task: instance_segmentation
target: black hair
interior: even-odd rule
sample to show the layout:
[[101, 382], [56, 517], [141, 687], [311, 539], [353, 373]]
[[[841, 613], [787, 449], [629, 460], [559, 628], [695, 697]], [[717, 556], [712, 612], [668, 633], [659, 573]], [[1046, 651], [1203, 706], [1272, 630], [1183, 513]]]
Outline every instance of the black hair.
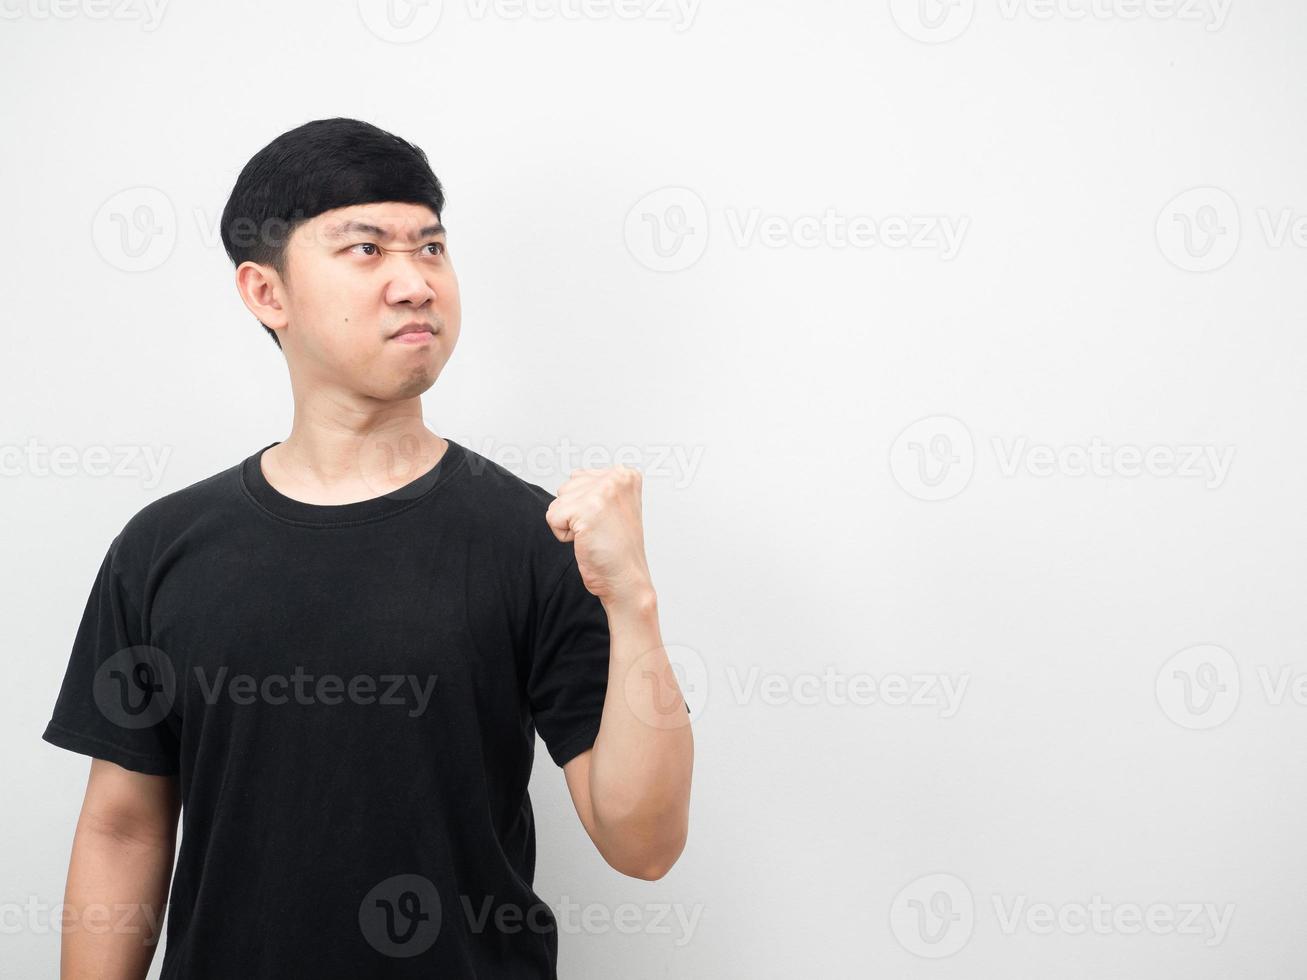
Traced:
[[[368, 123], [349, 118], [337, 117], [308, 122], [277, 137], [252, 157], [240, 173], [223, 212], [220, 225], [223, 246], [236, 267], [247, 260], [273, 267], [284, 278], [286, 270], [286, 244], [296, 228], [319, 214], [339, 207], [388, 201], [421, 204], [430, 208], [440, 221], [444, 207], [444, 193], [421, 148]], [[280, 349], [276, 332], [261, 323]]]

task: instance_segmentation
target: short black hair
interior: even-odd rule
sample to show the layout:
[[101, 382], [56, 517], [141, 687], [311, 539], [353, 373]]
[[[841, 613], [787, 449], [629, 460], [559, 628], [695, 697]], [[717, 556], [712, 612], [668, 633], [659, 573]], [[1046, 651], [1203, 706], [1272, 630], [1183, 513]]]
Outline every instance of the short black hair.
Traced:
[[[323, 212], [346, 206], [391, 201], [426, 205], [441, 221], [445, 204], [443, 190], [422, 149], [365, 121], [336, 117], [308, 122], [281, 135], [255, 154], [241, 171], [222, 214], [220, 226], [223, 245], [235, 267], [246, 261], [272, 266], [280, 276], [286, 275], [286, 242], [297, 227]], [[275, 331], [261, 323], [277, 345], [281, 347]]]

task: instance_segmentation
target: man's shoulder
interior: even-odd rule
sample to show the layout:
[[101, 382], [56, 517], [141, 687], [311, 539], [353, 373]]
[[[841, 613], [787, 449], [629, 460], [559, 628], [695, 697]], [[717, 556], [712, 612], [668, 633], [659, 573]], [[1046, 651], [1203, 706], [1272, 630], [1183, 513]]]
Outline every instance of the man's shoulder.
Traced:
[[149, 563], [172, 543], [202, 522], [230, 521], [232, 504], [239, 501], [240, 489], [239, 471], [241, 463], [236, 464], [155, 498], [141, 507], [126, 521], [113, 544], [118, 557], [116, 563], [132, 564]]
[[507, 538], [512, 542], [511, 552], [520, 554], [525, 547], [524, 560], [552, 569], [571, 560], [572, 544], [559, 542], [544, 516], [556, 495], [480, 453], [464, 446], [465, 459], [463, 487], [477, 517], [478, 530], [500, 540]]
[[518, 513], [537, 516], [542, 515], [555, 498], [554, 494], [520, 476], [496, 461], [468, 447], [463, 446], [468, 487], [476, 499], [501, 512]]

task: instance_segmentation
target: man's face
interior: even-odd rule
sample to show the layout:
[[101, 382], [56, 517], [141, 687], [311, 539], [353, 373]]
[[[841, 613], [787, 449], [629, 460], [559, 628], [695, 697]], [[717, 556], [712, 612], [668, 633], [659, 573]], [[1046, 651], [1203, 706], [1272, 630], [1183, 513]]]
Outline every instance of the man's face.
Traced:
[[294, 372], [302, 378], [336, 383], [358, 393], [389, 401], [414, 397], [431, 388], [453, 351], [460, 331], [460, 297], [443, 227], [434, 213], [424, 205], [388, 202], [345, 207], [321, 214], [296, 228], [287, 245], [285, 268], [287, 329], [278, 334]]

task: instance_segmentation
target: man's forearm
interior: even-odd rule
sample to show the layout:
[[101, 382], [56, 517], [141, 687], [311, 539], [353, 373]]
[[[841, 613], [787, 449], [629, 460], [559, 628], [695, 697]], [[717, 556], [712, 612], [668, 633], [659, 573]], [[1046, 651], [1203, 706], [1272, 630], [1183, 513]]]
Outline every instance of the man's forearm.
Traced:
[[82, 822], [75, 835], [66, 889], [60, 980], [144, 980], [160, 937], [174, 857], [173, 841], [165, 839], [138, 840]]
[[604, 604], [609, 618], [610, 648], [608, 691], [590, 765], [590, 789], [595, 825], [606, 857], [652, 877], [661, 876], [679, 857], [687, 836], [693, 748], [688, 712], [662, 643], [658, 620], [656, 594], [651, 590], [622, 604]]

